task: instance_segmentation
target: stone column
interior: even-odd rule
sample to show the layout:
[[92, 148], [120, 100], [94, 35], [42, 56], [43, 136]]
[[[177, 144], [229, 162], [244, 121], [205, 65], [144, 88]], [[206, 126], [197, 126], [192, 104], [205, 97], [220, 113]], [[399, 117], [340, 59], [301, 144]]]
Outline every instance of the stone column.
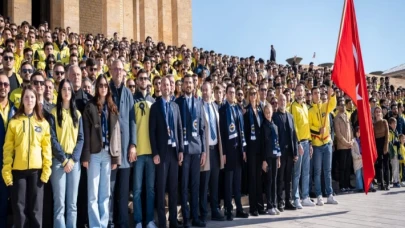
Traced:
[[191, 0], [172, 0], [172, 20], [173, 34], [173, 44], [179, 46], [185, 43], [188, 48], [192, 48], [192, 17], [191, 4]]
[[121, 37], [123, 36], [123, 0], [117, 0], [113, 1], [109, 0], [102, 0], [103, 13], [102, 20], [102, 33], [107, 37], [113, 37], [114, 32], [118, 32], [118, 36]]
[[18, 25], [19, 25], [24, 21], [28, 21], [26, 22], [32, 23], [31, 18], [32, 20], [32, 0], [8, 0], [9, 2], [7, 12], [8, 10], [8, 15], [10, 16], [12, 21]]
[[80, 30], [79, 4], [79, 0], [61, 0], [60, 3], [60, 8], [61, 6], [60, 13], [60, 26], [65, 29], [67, 28], [65, 27], [71, 27], [71, 31], [78, 33]]
[[173, 34], [172, 15], [172, 5], [171, 0], [158, 0], [158, 35], [159, 41], [164, 41], [166, 45], [170, 45], [173, 44], [173, 37], [172, 32]]
[[139, 1], [140, 23], [140, 41], [144, 42], [146, 38], [146, 37], [151, 36], [154, 41], [155, 41], [159, 40], [158, 29], [158, 0], [141, 0]]

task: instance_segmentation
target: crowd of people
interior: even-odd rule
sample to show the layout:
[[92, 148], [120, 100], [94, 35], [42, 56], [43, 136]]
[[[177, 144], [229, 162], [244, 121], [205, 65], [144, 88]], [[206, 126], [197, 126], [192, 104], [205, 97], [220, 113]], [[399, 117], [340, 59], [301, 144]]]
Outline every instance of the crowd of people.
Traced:
[[[195, 47], [165, 45], [164, 41], [156, 43], [148, 36], [144, 42], [130, 40], [115, 33], [113, 38], [90, 34], [80, 35], [68, 27], [51, 29], [46, 22], [35, 28], [25, 21], [18, 25], [0, 15], [0, 164], [2, 175], [0, 182], [0, 228], [11, 224], [16, 227], [130, 227], [128, 204], [132, 199], [134, 227], [167, 227], [166, 204], [169, 212], [169, 227], [207, 227], [210, 209], [210, 220], [223, 221], [252, 216], [277, 215], [286, 210], [294, 210], [327, 204], [339, 204], [334, 195], [342, 193], [384, 190], [405, 185], [405, 133], [404, 108], [405, 89], [391, 85], [388, 77], [368, 77], [367, 81], [378, 155], [375, 182], [370, 186], [364, 186], [362, 175], [362, 153], [357, 111], [350, 99], [331, 82], [331, 69], [317, 67], [311, 62], [307, 68], [294, 62], [290, 66], [277, 63], [275, 47], [271, 46], [269, 60], [231, 56]], [[241, 195], [249, 195], [249, 214], [242, 208]], [[332, 179], [340, 183], [337, 189], [332, 187]], [[178, 216], [177, 205], [181, 205], [181, 216]], [[13, 221], [6, 221], [11, 213]], [[356, 181], [350, 181], [353, 173]]]

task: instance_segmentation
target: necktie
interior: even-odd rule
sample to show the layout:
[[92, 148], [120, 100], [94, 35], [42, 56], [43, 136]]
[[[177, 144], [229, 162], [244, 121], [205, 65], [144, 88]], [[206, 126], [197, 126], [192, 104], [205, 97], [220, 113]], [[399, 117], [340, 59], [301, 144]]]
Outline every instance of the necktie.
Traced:
[[216, 117], [211, 114], [211, 110], [208, 103], [207, 105], [206, 103], [206, 109], [207, 107], [208, 114], [210, 125], [210, 131], [211, 139], [214, 141], [216, 138], [216, 134], [214, 129], [214, 125], [216, 128], [216, 123], [214, 119]]
[[187, 104], [190, 111], [191, 111], [191, 98], [187, 98]]

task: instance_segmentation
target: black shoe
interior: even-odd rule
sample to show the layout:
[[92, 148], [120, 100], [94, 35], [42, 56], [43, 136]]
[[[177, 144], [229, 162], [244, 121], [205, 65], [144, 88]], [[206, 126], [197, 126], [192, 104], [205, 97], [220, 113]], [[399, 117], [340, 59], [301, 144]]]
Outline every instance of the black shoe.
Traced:
[[289, 201], [288, 200], [285, 206], [285, 210], [296, 210], [297, 208]]
[[309, 195], [310, 198], [317, 198], [316, 194], [314, 193], [316, 192], [310, 192]]
[[178, 224], [175, 223], [173, 224], [169, 224], [169, 228], [182, 228], [183, 226], [182, 225], [177, 223]]
[[259, 215], [263, 215], [267, 214], [265, 210], [261, 209], [262, 210], [258, 210]]
[[256, 216], [254, 217], [258, 216], [259, 216], [259, 215], [258, 211], [254, 211], [250, 212], [251, 217], [252, 216]]
[[202, 220], [193, 220], [192, 222], [192, 226], [195, 227], [206, 227], [206, 223], [201, 221]]
[[237, 211], [236, 213], [236, 217], [239, 218], [248, 218], [249, 216], [249, 214], [242, 210], [241, 211]]
[[370, 187], [369, 192], [376, 192], [376, 189], [372, 188], [371, 189]]
[[212, 212], [211, 215], [211, 220], [216, 221], [225, 221], [225, 216], [222, 215], [218, 209], [216, 212]]
[[229, 213], [227, 213], [226, 216], [226, 220], [229, 221], [233, 221], [233, 216], [231, 212]]
[[282, 200], [278, 202], [278, 207], [277, 207], [280, 212], [283, 212], [285, 207], [285, 202]]

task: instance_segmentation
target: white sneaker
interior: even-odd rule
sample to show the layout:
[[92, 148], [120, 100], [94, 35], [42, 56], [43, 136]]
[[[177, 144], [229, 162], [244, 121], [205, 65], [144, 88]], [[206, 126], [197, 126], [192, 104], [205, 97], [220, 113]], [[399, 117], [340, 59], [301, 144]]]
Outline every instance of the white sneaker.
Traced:
[[400, 186], [403, 187], [405, 187], [405, 182], [400, 182]]
[[142, 228], [142, 223], [137, 223], [136, 228]]
[[315, 204], [311, 201], [309, 197], [308, 197], [302, 200], [302, 206], [315, 206]]
[[294, 206], [298, 209], [302, 209], [303, 207], [299, 199], [296, 199], [294, 202]]
[[332, 194], [330, 195], [329, 196], [327, 199], [327, 202], [325, 203], [330, 204], [336, 204], [334, 205], [338, 204], [338, 203], [337, 199], [336, 201], [333, 195]]
[[269, 215], [277, 215], [277, 213], [273, 207], [272, 209], [268, 209], [268, 211], [267, 211]]
[[318, 196], [317, 199], [317, 204], [315, 205], [321, 206], [325, 205], [324, 204], [322, 196]]
[[276, 215], [280, 215], [281, 212], [277, 209], [279, 208], [274, 208], [275, 212], [276, 210]]

